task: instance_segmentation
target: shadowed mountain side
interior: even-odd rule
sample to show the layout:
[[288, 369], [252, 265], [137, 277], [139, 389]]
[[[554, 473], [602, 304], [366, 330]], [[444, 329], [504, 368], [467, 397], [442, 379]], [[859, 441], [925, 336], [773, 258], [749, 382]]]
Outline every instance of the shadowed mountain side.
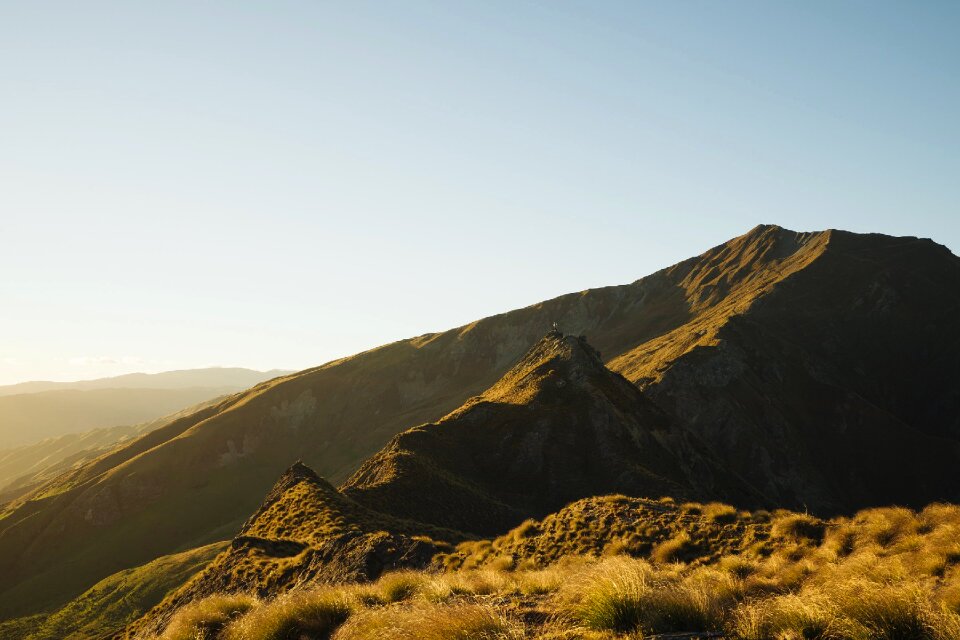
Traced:
[[[810, 441], [795, 445], [814, 424], [825, 433], [849, 433], [848, 424], [861, 424], [865, 433], [874, 416], [851, 404], [848, 413], [836, 413], [831, 405], [797, 413], [793, 381], [776, 373], [791, 371], [858, 396], [915, 430], [946, 435], [957, 414], [957, 340], [953, 316], [958, 305], [957, 258], [931, 241], [825, 232], [798, 233], [763, 225], [741, 237], [629, 285], [575, 293], [447, 331], [406, 340], [265, 383], [175, 427], [155, 433], [29, 494], [0, 519], [0, 616], [37, 611], [68, 599], [112, 572], [188, 546], [232, 536], [291, 460], [300, 458], [336, 483], [345, 479], [366, 459], [411, 425], [433, 423], [494, 383], [555, 320], [568, 333], [589, 335], [612, 369], [639, 383], [677, 426], [773, 499], [823, 512], [891, 502], [884, 492], [898, 480], [927, 470], [891, 466], [887, 485], [871, 487], [863, 474], [872, 461], [865, 439], [827, 440], [824, 446], [849, 448], [850, 460], [830, 471], [830, 481], [817, 480], [819, 463]], [[766, 299], [776, 295], [773, 351], [767, 341], [756, 342]], [[921, 484], [910, 504], [948, 497], [955, 483], [936, 486]], [[928, 359], [946, 379], [925, 384], [927, 367], [898, 371], [906, 349], [913, 364]], [[886, 334], [903, 334], [904, 344], [889, 350], [872, 346]], [[843, 348], [832, 357], [821, 338], [839, 330]], [[852, 372], [858, 380], [853, 387], [844, 387], [842, 376]], [[889, 306], [880, 301], [888, 288], [898, 296]], [[765, 354], [788, 354], [792, 361], [780, 364]], [[739, 318], [748, 320], [741, 332], [730, 329]], [[831, 304], [841, 311], [840, 321], [829, 314]], [[879, 322], [885, 308], [900, 310]], [[841, 472], [848, 467], [856, 472], [848, 481]], [[870, 358], [864, 360], [856, 350], [870, 349]], [[772, 471], [774, 482], [759, 482]], [[848, 492], [856, 481], [864, 488]]]
[[708, 334], [713, 338], [672, 361], [669, 367], [658, 371], [651, 363], [662, 360], [662, 351], [647, 361], [641, 352], [658, 347], [653, 343], [611, 361], [610, 366], [624, 371], [687, 430], [697, 433], [729, 466], [783, 506], [810, 509], [822, 514], [851, 512], [864, 506], [894, 503], [917, 507], [935, 500], [960, 501], [955, 469], [960, 456], [960, 341], [955, 326], [960, 303], [960, 260], [932, 241], [830, 231], [821, 255]]
[[[496, 535], [530, 516], [542, 516], [582, 497], [618, 492], [634, 495], [691, 497], [703, 494], [702, 486], [713, 486], [720, 496], [758, 502], [757, 495], [704, 458], [686, 459], [691, 451], [667, 417], [626, 380], [605, 368], [599, 356], [583, 339], [554, 332], [542, 339], [495, 386], [438, 422], [410, 429], [396, 437], [385, 449], [367, 461], [342, 489], [345, 494], [378, 511], [482, 535]], [[685, 472], [695, 463], [699, 472], [693, 477]]]

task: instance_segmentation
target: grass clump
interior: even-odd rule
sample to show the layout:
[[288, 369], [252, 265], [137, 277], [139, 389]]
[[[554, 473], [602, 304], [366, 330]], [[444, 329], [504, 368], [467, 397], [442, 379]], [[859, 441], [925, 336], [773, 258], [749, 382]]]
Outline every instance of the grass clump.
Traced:
[[215, 640], [219, 637], [221, 630], [234, 620], [254, 608], [259, 603], [256, 598], [243, 594], [235, 595], [214, 595], [190, 604], [182, 608], [173, 616], [158, 640]]
[[568, 611], [574, 619], [590, 629], [620, 633], [636, 632], [651, 634], [675, 631], [705, 631], [715, 626], [710, 614], [709, 598], [705, 592], [694, 589], [664, 574], [659, 574], [646, 561], [621, 558], [612, 558], [600, 562], [583, 578], [567, 588]]
[[398, 571], [385, 574], [377, 581], [377, 586], [385, 602], [390, 603], [398, 602], [410, 599], [423, 589], [427, 581], [423, 573], [415, 571]]
[[672, 563], [690, 560], [696, 556], [698, 551], [697, 546], [687, 532], [681, 532], [680, 534], [655, 546], [652, 551], [650, 558], [659, 563]]
[[703, 515], [708, 521], [719, 524], [729, 524], [738, 521], [738, 515], [736, 509], [732, 506], [720, 503], [710, 503], [703, 506], [701, 511]]
[[228, 625], [220, 636], [220, 640], [274, 640], [326, 638], [351, 616], [353, 608], [345, 593], [327, 589], [325, 590], [291, 592], [251, 611]]
[[493, 607], [479, 604], [460, 604], [440, 606], [422, 606], [410, 608], [388, 607], [369, 611], [350, 620], [333, 636], [333, 640], [376, 640], [382, 638], [397, 640], [519, 640], [524, 637], [521, 628], [507, 619]]
[[758, 600], [742, 604], [733, 613], [732, 619], [728, 624], [731, 636], [744, 640], [767, 640], [771, 638], [781, 638], [785, 640], [802, 639], [832, 639], [839, 640], [852, 637], [851, 629], [843, 629], [844, 620], [838, 619], [835, 611], [825, 601], [789, 594], [771, 598]]
[[772, 524], [771, 535], [776, 539], [785, 539], [800, 542], [807, 542], [819, 545], [823, 541], [826, 530], [826, 523], [819, 519], [806, 514], [790, 514], [776, 519]]

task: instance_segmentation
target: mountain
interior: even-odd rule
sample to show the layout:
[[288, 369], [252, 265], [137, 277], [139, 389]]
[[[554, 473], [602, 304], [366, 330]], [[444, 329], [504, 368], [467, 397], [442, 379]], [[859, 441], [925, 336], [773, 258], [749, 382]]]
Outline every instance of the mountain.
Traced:
[[530, 517], [541, 517], [581, 498], [612, 493], [651, 497], [671, 496], [687, 499], [716, 496], [759, 504], [764, 499], [707, 456], [705, 447], [699, 448], [629, 381], [607, 369], [585, 339], [553, 331], [541, 340], [492, 387], [442, 419], [401, 433], [384, 449], [366, 461], [342, 488], [345, 495], [382, 513], [480, 535], [497, 535]]
[[13, 500], [66, 472], [77, 468], [107, 453], [123, 443], [131, 440], [184, 416], [193, 414], [216, 401], [212, 400], [190, 406], [176, 413], [146, 422], [136, 424], [102, 428], [45, 439], [39, 442], [9, 449], [0, 449], [0, 504]]
[[35, 443], [47, 438], [99, 428], [130, 425], [155, 419], [212, 398], [242, 390], [275, 376], [276, 372], [260, 372], [243, 369], [222, 369], [214, 368], [170, 372], [158, 374], [134, 374], [97, 380], [71, 383], [26, 383], [0, 388], [0, 448], [12, 448]]
[[7, 448], [20, 447], [63, 435], [88, 431], [96, 428], [131, 425], [155, 419], [209, 399], [238, 391], [230, 387], [193, 387], [184, 389], [101, 389], [86, 391], [67, 390], [32, 393], [0, 397], [0, 446]]
[[210, 367], [205, 368], [169, 371], [152, 374], [136, 373], [90, 380], [68, 382], [32, 381], [0, 386], [0, 396], [14, 395], [57, 390], [130, 389], [183, 389], [193, 387], [234, 387], [239, 390], [250, 387], [265, 380], [293, 372], [282, 370], [259, 371], [242, 368]]
[[[960, 302], [960, 259], [930, 240], [831, 231], [800, 233], [762, 225], [706, 253], [627, 285], [579, 292], [446, 331], [405, 340], [264, 383], [168, 425], [41, 486], [9, 506], [0, 519], [0, 616], [23, 615], [60, 605], [109, 574], [178, 550], [233, 536], [290, 462], [299, 458], [335, 483], [349, 479], [369, 457], [411, 426], [435, 423], [498, 382], [555, 321], [567, 334], [588, 336], [609, 369], [630, 381], [667, 421], [661, 426], [642, 421], [654, 433], [668, 431], [665, 461], [693, 459], [690, 450], [704, 456], [712, 473], [728, 473], [774, 504], [831, 514], [894, 501], [910, 505], [960, 498], [954, 478], [960, 447], [960, 348], [953, 319]], [[375, 476], [367, 469], [352, 485], [376, 487]], [[487, 485], [482, 492], [503, 501], [499, 488]], [[688, 478], [657, 470], [655, 474], [677, 482]], [[642, 457], [639, 465], [650, 472], [652, 461]]]
[[608, 370], [584, 338], [551, 331], [490, 388], [439, 421], [405, 430], [369, 460], [338, 490], [299, 462], [283, 475], [225, 552], [130, 631], [133, 636], [147, 627], [157, 631], [178, 607], [208, 595], [249, 591], [268, 598], [305, 583], [373, 580], [389, 569], [426, 567], [456, 542], [504, 533], [524, 520], [553, 513], [578, 500], [620, 492], [648, 498], [667, 496], [686, 498], [719, 495], [757, 503], [764, 500], [684, 437], [642, 392], [624, 378]]
[[[866, 506], [895, 504], [918, 507], [934, 500], [958, 500], [954, 469], [960, 452], [960, 337], [956, 330], [956, 315], [960, 305], [960, 260], [947, 249], [928, 240], [830, 231], [810, 236], [770, 227], [731, 242], [683, 280], [699, 301], [710, 300], [750, 280], [757, 297], [746, 307], [738, 300], [749, 296], [742, 294], [728, 302], [737, 309], [718, 322], [716, 310], [701, 313], [682, 330], [676, 330], [613, 358], [608, 365], [637, 383], [663, 409], [708, 443], [713, 452], [780, 506], [806, 508], [821, 514], [847, 513]], [[791, 274], [776, 281], [743, 274], [760, 273], [759, 262]], [[684, 355], [674, 357], [680, 344]]]

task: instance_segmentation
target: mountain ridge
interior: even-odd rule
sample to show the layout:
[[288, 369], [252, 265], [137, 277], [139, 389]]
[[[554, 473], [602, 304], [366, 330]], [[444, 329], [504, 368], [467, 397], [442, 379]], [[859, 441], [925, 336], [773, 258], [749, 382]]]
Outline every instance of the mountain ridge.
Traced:
[[[951, 498], [941, 467], [955, 458], [950, 417], [958, 401], [946, 384], [958, 378], [950, 367], [957, 349], [949, 311], [957, 305], [958, 259], [935, 243], [913, 239], [825, 232], [795, 233], [773, 226], [762, 226], [704, 253], [626, 285], [570, 294], [446, 331], [400, 341], [266, 383], [141, 444], [131, 443], [114, 466], [101, 462], [79, 473], [84, 481], [61, 492], [54, 481], [45, 491], [59, 493], [56, 501], [27, 498], [18, 509], [0, 518], [0, 598], [4, 615], [52, 605], [115, 569], [138, 564], [187, 544], [232, 536], [290, 461], [299, 458], [335, 482], [345, 480], [366, 459], [411, 425], [435, 422], [495, 383], [553, 321], [573, 335], [586, 334], [605, 357], [608, 366], [636, 385], [687, 434], [697, 438], [727, 462], [731, 472], [783, 506], [803, 506], [822, 512], [850, 511], [894, 494], [912, 501]], [[871, 372], [893, 372], [896, 364], [883, 358], [907, 349], [929, 354], [937, 346], [946, 383], [928, 390], [917, 380], [890, 391], [871, 378]], [[906, 430], [920, 428], [894, 415], [926, 415], [922, 436], [906, 455], [911, 468], [894, 467], [878, 485], [868, 457], [858, 453], [871, 434], [866, 425], [876, 414], [884, 420], [881, 454], [901, 453]], [[916, 317], [924, 317], [923, 330], [890, 351], [873, 347], [912, 329]], [[818, 469], [818, 461], [843, 450], [855, 455], [835, 469]], [[910, 473], [922, 480], [915, 495], [896, 494], [898, 481]], [[839, 370], [826, 346], [831, 336], [845, 362]], [[18, 539], [56, 553], [23, 554]], [[814, 410], [797, 411], [796, 402], [828, 400]], [[813, 423], [822, 444], [807, 441], [802, 434]], [[930, 470], [915, 463], [929, 453], [937, 463]], [[836, 384], [849, 374], [855, 378], [855, 389]], [[69, 526], [75, 534], [66, 541], [58, 527]], [[887, 288], [899, 303], [883, 303]], [[107, 555], [101, 539], [116, 541]], [[51, 573], [66, 562], [72, 569], [66, 572]]]
[[345, 495], [382, 513], [481, 535], [495, 535], [530, 517], [541, 517], [575, 500], [593, 495], [619, 492], [657, 498], [668, 495], [688, 499], [705, 496], [698, 478], [685, 473], [682, 461], [699, 465], [699, 475], [725, 478], [723, 497], [759, 501], [755, 493], [735, 480], [716, 463], [694, 453], [666, 415], [623, 377], [607, 369], [584, 337], [566, 336], [555, 329], [534, 344], [527, 353], [490, 388], [439, 420], [404, 431], [368, 460], [340, 488]]

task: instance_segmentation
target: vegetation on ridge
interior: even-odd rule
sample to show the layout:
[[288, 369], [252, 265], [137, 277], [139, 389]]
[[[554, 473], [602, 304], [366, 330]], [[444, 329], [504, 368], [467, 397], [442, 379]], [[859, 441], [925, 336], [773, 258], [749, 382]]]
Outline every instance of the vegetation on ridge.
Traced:
[[[522, 638], [599, 640], [642, 637], [665, 632], [716, 632], [737, 640], [958, 640], [960, 630], [960, 506], [933, 504], [918, 513], [898, 508], [873, 509], [826, 522], [791, 512], [735, 514], [735, 521], [710, 520], [722, 511], [718, 505], [675, 505], [675, 514], [700, 512], [696, 519], [682, 520], [691, 539], [717, 544], [712, 552], [687, 561], [612, 545], [585, 555], [552, 555], [560, 560], [541, 566], [529, 558], [516, 565], [492, 560], [479, 569], [389, 573], [372, 583], [306, 587], [273, 600], [246, 600], [242, 609], [218, 595], [181, 608], [158, 638], [168, 640], [202, 637], [212, 640], [278, 640], [291, 637], [367, 640], [378, 638], [474, 639], [509, 640]], [[709, 526], [736, 529], [747, 522], [755, 524], [753, 542], [726, 540]], [[520, 539], [540, 522], [511, 531], [510, 537]]]

